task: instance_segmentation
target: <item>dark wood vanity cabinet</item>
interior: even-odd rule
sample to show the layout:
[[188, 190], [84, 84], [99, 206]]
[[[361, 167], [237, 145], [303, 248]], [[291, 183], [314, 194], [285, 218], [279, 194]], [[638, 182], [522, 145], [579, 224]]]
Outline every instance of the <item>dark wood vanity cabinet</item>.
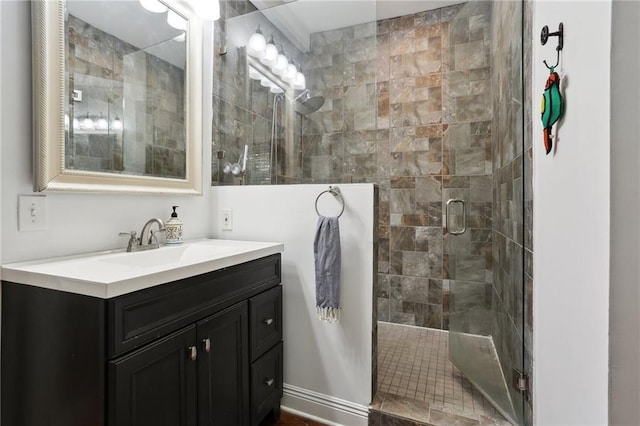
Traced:
[[266, 416], [279, 417], [282, 392], [282, 292], [280, 284], [280, 255], [274, 255], [229, 268], [143, 290], [106, 300], [25, 285], [3, 282], [2, 309], [2, 425], [25, 426], [48, 425], [161, 426], [258, 425]]

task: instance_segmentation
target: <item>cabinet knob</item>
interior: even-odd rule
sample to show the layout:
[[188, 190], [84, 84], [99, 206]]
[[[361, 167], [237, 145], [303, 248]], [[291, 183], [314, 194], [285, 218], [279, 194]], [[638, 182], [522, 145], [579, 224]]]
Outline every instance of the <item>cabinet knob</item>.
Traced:
[[205, 338], [207, 339], [203, 339], [202, 344], [203, 342], [203, 348], [206, 353], [209, 353], [211, 348], [211, 343], [210, 338]]
[[267, 318], [269, 319], [265, 319], [263, 322], [268, 326], [272, 324], [273, 324], [274, 320], [271, 318]]
[[269, 379], [265, 381], [265, 384], [270, 387], [274, 384], [274, 379]]
[[191, 346], [188, 348], [189, 352], [189, 358], [193, 361], [195, 361], [197, 358], [197, 350], [196, 346]]

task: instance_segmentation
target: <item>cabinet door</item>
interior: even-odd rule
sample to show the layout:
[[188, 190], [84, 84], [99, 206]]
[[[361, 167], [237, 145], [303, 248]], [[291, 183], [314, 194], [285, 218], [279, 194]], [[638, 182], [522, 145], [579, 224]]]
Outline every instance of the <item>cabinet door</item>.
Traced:
[[113, 426], [195, 426], [197, 422], [196, 375], [196, 359], [198, 354], [194, 345], [196, 338], [195, 325], [179, 331], [109, 363], [109, 406], [108, 425]]
[[197, 324], [197, 330], [200, 358], [198, 364], [198, 396], [199, 426], [232, 426], [249, 425], [249, 390], [248, 319], [247, 301], [244, 301], [207, 318]]

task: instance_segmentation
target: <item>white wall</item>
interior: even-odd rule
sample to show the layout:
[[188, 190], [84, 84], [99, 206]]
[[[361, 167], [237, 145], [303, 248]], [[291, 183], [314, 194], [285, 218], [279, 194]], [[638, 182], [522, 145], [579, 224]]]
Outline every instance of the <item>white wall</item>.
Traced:
[[636, 425], [640, 423], [640, 215], [640, 109], [640, 2], [616, 1], [613, 5], [612, 29], [611, 94], [611, 240], [610, 337], [610, 368], [611, 380], [610, 403], [610, 425]]
[[179, 213], [185, 224], [185, 238], [208, 237], [210, 230], [209, 200], [210, 156], [211, 100], [211, 59], [212, 29], [207, 27], [205, 41], [205, 71], [203, 100], [206, 110], [204, 122], [203, 178], [205, 190], [203, 196], [154, 196], [87, 194], [47, 194], [48, 226], [44, 231], [19, 232], [17, 228], [17, 203], [19, 194], [32, 194], [31, 76], [31, 48], [30, 1], [1, 1], [0, 47], [2, 68], [1, 83], [3, 92], [1, 98], [2, 124], [0, 128], [1, 154], [1, 230], [1, 263], [124, 247], [127, 239], [118, 236], [119, 231], [140, 230], [143, 224], [152, 217], [168, 218], [171, 211], [171, 205], [180, 205]]
[[541, 46], [539, 39], [540, 30], [545, 24], [554, 32], [560, 22], [564, 23], [565, 39], [560, 72], [565, 87], [566, 113], [559, 128], [556, 152], [545, 156], [542, 139], [542, 128], [538, 113], [534, 115], [534, 301], [534, 410], [536, 425], [607, 425], [609, 268], [609, 247], [610, 113], [609, 108], [610, 90], [611, 0], [596, 1], [537, 1], [534, 6], [533, 111], [537, 113], [548, 71], [542, 63], [543, 59], [555, 62], [556, 39], [552, 38], [546, 46]]
[[[373, 184], [341, 184], [341, 188], [347, 208], [340, 220], [342, 258], [342, 296], [343, 316], [340, 324], [331, 324], [319, 321], [315, 315], [315, 288], [313, 254], [313, 242], [317, 217], [314, 207], [314, 202], [318, 194], [326, 189], [327, 185], [307, 185], [216, 187], [212, 188], [214, 231], [217, 238], [283, 242], [285, 246], [282, 263], [284, 300], [284, 380], [286, 385], [283, 406], [329, 422], [349, 425], [366, 424], [367, 407], [371, 400], [371, 366], [373, 311], [373, 229]], [[233, 231], [219, 231], [219, 209], [233, 208]], [[325, 193], [320, 200], [320, 213], [331, 215], [338, 211], [336, 199]]]

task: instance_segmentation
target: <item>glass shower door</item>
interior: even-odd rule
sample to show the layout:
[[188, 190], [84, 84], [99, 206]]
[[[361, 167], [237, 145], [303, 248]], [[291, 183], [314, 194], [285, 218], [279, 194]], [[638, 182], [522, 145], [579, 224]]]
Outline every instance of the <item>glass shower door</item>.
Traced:
[[484, 396], [513, 424], [524, 424], [524, 397], [511, 383], [514, 369], [524, 371], [523, 339], [524, 275], [523, 264], [524, 252], [523, 133], [522, 36], [522, 2], [478, 2], [467, 3], [452, 25], [468, 25], [478, 19], [480, 8], [489, 6], [490, 30], [486, 46], [490, 46], [486, 71], [490, 74], [491, 89], [487, 94], [490, 116], [484, 116], [482, 121], [450, 125], [443, 140], [450, 176], [443, 176], [444, 244], [445, 287], [449, 289], [449, 341], [450, 359]]

